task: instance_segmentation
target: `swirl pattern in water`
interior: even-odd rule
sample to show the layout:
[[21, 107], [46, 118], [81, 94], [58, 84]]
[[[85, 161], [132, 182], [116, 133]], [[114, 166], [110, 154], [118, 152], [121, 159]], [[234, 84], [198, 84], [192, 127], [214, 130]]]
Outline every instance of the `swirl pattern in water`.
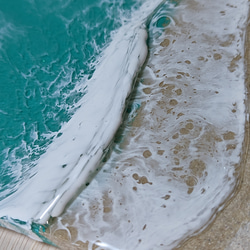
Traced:
[[[171, 249], [206, 225], [232, 194], [242, 169], [241, 156], [244, 150], [245, 100], [244, 71], [244, 35], [248, 10], [247, 0], [242, 0], [237, 4], [232, 1], [194, 1], [171, 1], [164, 4], [154, 14], [144, 10], [142, 1], [80, 1], [40, 2], [34, 0], [13, 8], [7, 3], [0, 13], [0, 61], [4, 65], [0, 79], [2, 85], [0, 114], [1, 118], [1, 175], [1, 200], [10, 196], [22, 187], [23, 182], [32, 176], [31, 165], [35, 170], [35, 165], [50, 143], [62, 135], [58, 131], [87, 101], [92, 77], [98, 65], [109, 61], [104, 52], [116, 37], [126, 36], [129, 32], [119, 32], [130, 23], [145, 22], [148, 26], [149, 56], [132, 96], [122, 125], [116, 135], [108, 157], [90, 183], [61, 216], [49, 222], [49, 227], [45, 233], [39, 232], [40, 238], [44, 236], [59, 246], [105, 249]], [[15, 11], [23, 12], [16, 18]], [[72, 139], [76, 131], [72, 131]]]
[[[211, 1], [182, 1], [173, 15], [163, 9], [153, 17], [149, 29], [150, 55], [128, 109], [128, 120], [123, 125], [116, 137], [116, 143], [109, 159], [87, 188], [82, 192], [62, 216], [53, 221], [46, 235], [55, 241], [72, 242], [77, 246], [89, 249], [95, 246], [99, 249], [171, 249], [177, 246], [180, 242], [207, 225], [215, 215], [217, 211], [222, 209], [222, 205], [232, 193], [243, 168], [241, 157], [244, 150], [245, 99], [244, 72], [244, 35], [248, 11], [247, 2]], [[171, 21], [164, 32], [159, 26], [159, 21], [165, 14]]]

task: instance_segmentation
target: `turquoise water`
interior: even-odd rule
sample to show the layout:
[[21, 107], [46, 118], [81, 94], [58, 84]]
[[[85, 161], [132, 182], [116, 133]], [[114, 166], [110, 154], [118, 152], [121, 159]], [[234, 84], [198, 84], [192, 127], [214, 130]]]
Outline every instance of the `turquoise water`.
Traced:
[[[38, 224], [48, 223], [46, 216], [58, 216], [60, 211], [57, 205], [64, 201], [60, 195], [71, 197], [76, 193], [65, 193], [76, 181], [77, 173], [68, 168], [83, 158], [82, 147], [88, 135], [81, 136], [84, 131], [103, 131], [86, 119], [87, 129], [80, 130], [85, 112], [75, 112], [80, 103], [85, 103], [89, 110], [99, 101], [99, 109], [105, 100], [110, 100], [125, 91], [111, 92], [106, 75], [116, 77], [120, 83], [122, 76], [126, 78], [130, 63], [139, 59], [142, 52], [133, 56], [132, 51], [139, 43], [133, 30], [131, 37], [135, 43], [122, 46], [126, 33], [123, 24], [135, 19], [143, 23], [147, 16], [149, 56], [138, 85], [138, 91], [130, 105], [128, 121], [136, 116], [135, 106], [141, 104], [140, 112], [145, 112], [140, 130], [125, 127], [122, 137], [126, 135], [126, 144], [117, 144], [103, 167], [70, 207], [56, 220], [48, 224], [53, 231], [66, 229], [73, 244], [79, 239], [83, 242], [96, 242], [118, 246], [140, 246], [140, 250], [149, 246], [177, 244], [180, 239], [198, 230], [205, 225], [232, 191], [236, 181], [235, 168], [239, 163], [244, 130], [244, 65], [242, 59], [235, 68], [232, 64], [243, 52], [242, 30], [245, 26], [243, 12], [245, 4], [239, 4], [243, 10], [235, 8], [230, 12], [235, 3], [204, 1], [195, 6], [187, 0], [179, 9], [177, 16], [173, 16], [173, 9], [179, 1], [170, 1], [163, 6], [163, 2], [146, 0], [132, 1], [105, 0], [99, 1], [31, 1], [0, 3], [0, 81], [1, 85], [0, 118], [0, 177], [0, 224], [33, 237], [32, 231], [46, 242], [42, 233], [45, 228]], [[86, 146], [86, 161], [109, 148], [99, 146], [100, 135], [94, 142]], [[110, 46], [119, 56], [110, 58], [111, 53], [100, 55], [113, 39], [112, 33], [121, 26], [118, 42]], [[139, 6], [148, 2], [157, 3], [149, 12]], [[97, 61], [109, 66], [98, 72]], [[102, 90], [97, 98], [88, 98], [97, 89]], [[71, 124], [75, 125], [58, 132], [64, 123]], [[79, 232], [76, 239], [71, 233], [68, 226]], [[98, 145], [100, 151], [88, 150], [89, 146]], [[100, 80], [105, 83], [105, 88], [98, 88]], [[75, 151], [69, 142], [77, 141]], [[62, 151], [61, 145], [65, 145], [70, 151]], [[106, 89], [110, 93], [108, 98], [103, 94]], [[226, 47], [220, 41], [230, 41]], [[111, 127], [106, 126], [102, 135]], [[54, 185], [57, 179], [63, 182]], [[116, 121], [118, 115], [110, 117]], [[128, 130], [137, 132], [129, 135]], [[134, 9], [138, 10], [136, 19]], [[100, 121], [106, 124], [104, 112], [104, 119]], [[236, 38], [231, 40], [232, 33]], [[142, 183], [142, 179], [149, 181]]]
[[0, 7], [0, 126], [0, 179], [0, 200], [14, 192], [22, 182], [29, 177], [29, 169], [35, 160], [44, 152], [45, 148], [53, 138], [63, 123], [68, 121], [76, 109], [77, 103], [84, 95], [86, 91], [85, 79], [90, 78], [95, 68], [95, 64], [102, 50], [111, 40], [112, 32], [120, 26], [130, 15], [132, 9], [139, 7], [141, 1], [131, 0], [118, 1], [112, 0], [86, 0], [62, 0], [58, 1], [42, 0], [27, 0], [21, 1], [15, 0], [5, 1], [1, 0]]

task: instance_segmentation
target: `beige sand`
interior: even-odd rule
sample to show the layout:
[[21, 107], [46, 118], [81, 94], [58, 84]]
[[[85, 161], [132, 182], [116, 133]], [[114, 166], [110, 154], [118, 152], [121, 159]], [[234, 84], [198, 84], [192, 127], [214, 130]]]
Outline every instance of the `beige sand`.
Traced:
[[[250, 230], [250, 158], [248, 152], [250, 149], [246, 148], [245, 158], [246, 162], [246, 165], [243, 177], [237, 191], [232, 199], [227, 204], [225, 208], [219, 213], [214, 221], [206, 230], [183, 243], [178, 249], [250, 249], [250, 238], [249, 236]], [[0, 240], [1, 244], [0, 249], [45, 249], [54, 249], [56, 248], [32, 240], [25, 236], [0, 228]], [[250, 38], [250, 27], [248, 27], [246, 42], [246, 46], [245, 57], [247, 69], [246, 76], [246, 84], [249, 89], [250, 81], [250, 52], [249, 48]], [[247, 135], [249, 135], [249, 128], [246, 126]], [[65, 245], [65, 249], [69, 249], [69, 246]], [[62, 240], [59, 236], [58, 241]], [[247, 107], [249, 111], [249, 103]]]

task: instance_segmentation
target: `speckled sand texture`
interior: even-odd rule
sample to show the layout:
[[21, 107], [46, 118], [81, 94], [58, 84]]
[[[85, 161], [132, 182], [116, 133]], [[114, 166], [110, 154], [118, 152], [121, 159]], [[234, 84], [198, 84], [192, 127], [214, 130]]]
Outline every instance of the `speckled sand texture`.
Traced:
[[[247, 145], [242, 149], [243, 154], [242, 156], [246, 163], [245, 168], [236, 193], [234, 195], [226, 204], [223, 210], [218, 213], [214, 221], [206, 230], [183, 243], [178, 249], [186, 250], [205, 249], [203, 250], [224, 249], [230, 250], [233, 249], [249, 249], [250, 243], [250, 238], [249, 236], [250, 230], [250, 161], [248, 143], [249, 145], [249, 128], [247, 125], [245, 128], [246, 133], [244, 145]], [[0, 241], [2, 249], [16, 249], [20, 250], [29, 249], [54, 249], [53, 247], [44, 245], [44, 244], [35, 242], [28, 238], [4, 229], [0, 229]], [[247, 32], [245, 47], [246, 82], [246, 85], [249, 91], [250, 79], [250, 27], [248, 27]], [[55, 242], [59, 242], [63, 249], [77, 249], [77, 247], [74, 247], [66, 241], [67, 235], [63, 235], [58, 234], [57, 238], [55, 238]], [[151, 152], [146, 150], [142, 153], [145, 159], [151, 157]], [[140, 185], [143, 181], [140, 176], [133, 175], [134, 181], [135, 179]], [[232, 138], [232, 134], [224, 134], [225, 140]], [[185, 129], [190, 130], [194, 129], [190, 124], [186, 124]], [[249, 112], [249, 98], [246, 104], [247, 112]], [[163, 39], [161, 44], [167, 47], [166, 40]], [[214, 59], [220, 59], [218, 54], [216, 54]], [[145, 88], [145, 93], [150, 93], [149, 89]], [[84, 244], [81, 248], [79, 247], [78, 249], [84, 249]], [[175, 107], [175, 102], [171, 104]], [[159, 151], [159, 155], [164, 152]], [[178, 95], [179, 91], [178, 89], [176, 93]], [[185, 134], [185, 130], [181, 130]], [[192, 189], [188, 191], [192, 193]], [[147, 183], [151, 181], [148, 179]], [[244, 161], [242, 165], [244, 167]]]

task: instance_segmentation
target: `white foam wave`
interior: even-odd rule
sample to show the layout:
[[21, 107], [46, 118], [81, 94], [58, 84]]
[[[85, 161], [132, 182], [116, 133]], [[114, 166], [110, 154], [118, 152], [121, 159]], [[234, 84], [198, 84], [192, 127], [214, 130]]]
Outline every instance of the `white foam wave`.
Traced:
[[[144, 4], [140, 10], [140, 15], [137, 14], [130, 22], [120, 28], [113, 38], [112, 42], [105, 50], [99, 64], [91, 79], [89, 80], [87, 94], [81, 103], [81, 107], [77, 111], [69, 122], [63, 125], [57, 136], [49, 146], [45, 154], [38, 160], [37, 165], [33, 170], [32, 177], [20, 186], [18, 190], [1, 202], [0, 216], [19, 220], [29, 222], [25, 227], [31, 228], [29, 223], [33, 221], [40, 223], [46, 223], [50, 216], [57, 216], [61, 213], [68, 202], [75, 194], [88, 180], [90, 174], [94, 172], [104, 153], [121, 123], [126, 100], [131, 90], [133, 82], [147, 55], [147, 48], [146, 44], [147, 34], [144, 24], [147, 18], [162, 1], [154, 1], [154, 4], [149, 1]], [[30, 136], [36, 137], [34, 133]]]

